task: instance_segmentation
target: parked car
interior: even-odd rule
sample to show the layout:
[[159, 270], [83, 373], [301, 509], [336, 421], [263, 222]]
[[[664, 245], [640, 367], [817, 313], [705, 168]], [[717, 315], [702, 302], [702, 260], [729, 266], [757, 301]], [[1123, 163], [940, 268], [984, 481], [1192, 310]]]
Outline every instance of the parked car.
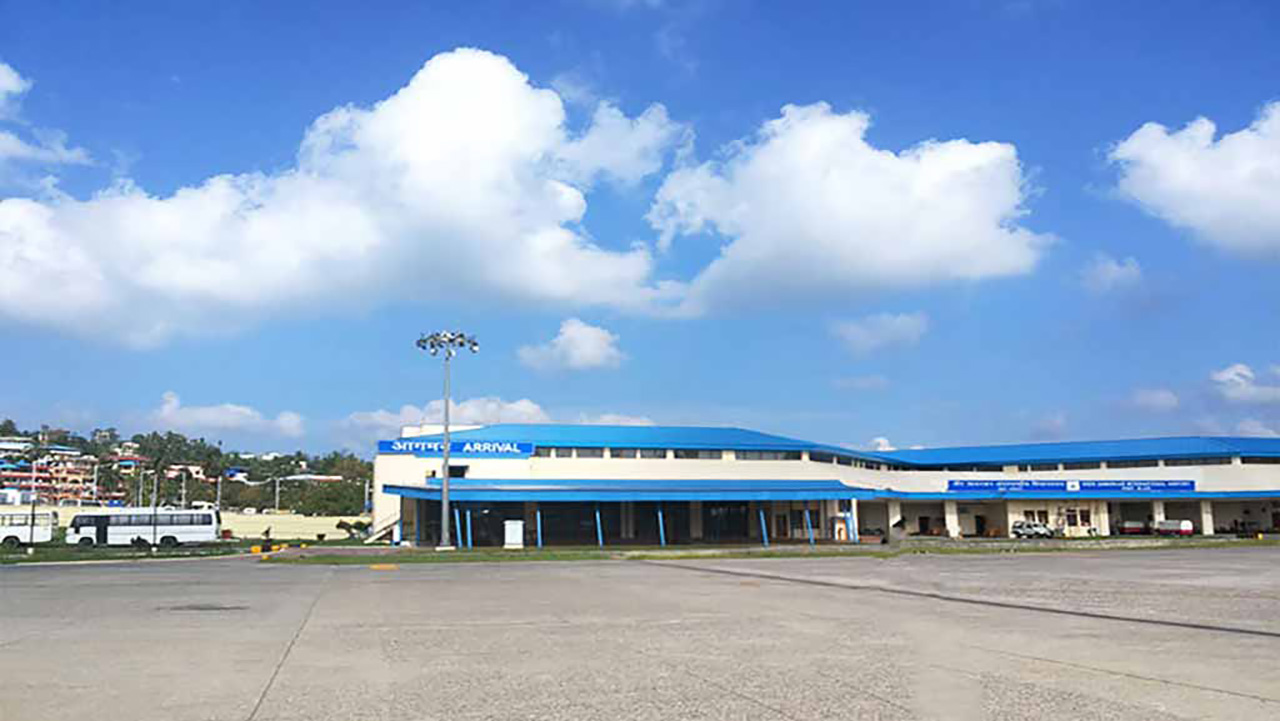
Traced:
[[1031, 521], [1016, 521], [1011, 525], [1011, 530], [1014, 537], [1019, 538], [1053, 538], [1054, 532], [1050, 527], [1043, 523]]
[[1158, 535], [1170, 535], [1189, 536], [1194, 533], [1194, 528], [1193, 523], [1189, 520], [1163, 520], [1156, 523], [1154, 532]]
[[1117, 527], [1117, 535], [1143, 535], [1149, 532], [1146, 522], [1140, 521], [1121, 521]]

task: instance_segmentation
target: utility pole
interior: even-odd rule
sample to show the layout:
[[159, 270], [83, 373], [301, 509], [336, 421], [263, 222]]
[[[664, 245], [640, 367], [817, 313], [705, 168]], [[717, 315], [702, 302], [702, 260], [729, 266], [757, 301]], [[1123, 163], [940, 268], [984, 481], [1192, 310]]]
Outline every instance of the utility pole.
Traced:
[[454, 550], [451, 540], [449, 523], [450, 443], [450, 361], [459, 348], [467, 348], [474, 353], [478, 352], [479, 345], [475, 338], [458, 331], [444, 331], [421, 336], [416, 344], [419, 349], [426, 350], [433, 356], [443, 351], [444, 371], [444, 384], [443, 433], [441, 487], [441, 532], [440, 543], [436, 550]]

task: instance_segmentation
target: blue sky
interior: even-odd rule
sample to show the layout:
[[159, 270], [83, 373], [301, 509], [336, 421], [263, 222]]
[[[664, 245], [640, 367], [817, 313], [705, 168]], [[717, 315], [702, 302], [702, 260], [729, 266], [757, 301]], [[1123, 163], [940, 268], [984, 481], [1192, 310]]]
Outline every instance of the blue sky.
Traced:
[[1077, 2], [812, 3], [798, 10], [780, 3], [571, 1], [553, 3], [380, 4], [375, 10], [338, 3], [101, 4], [0, 2], [0, 317], [7, 382], [0, 415], [75, 428], [170, 428], [252, 449], [363, 449], [401, 422], [438, 412], [440, 366], [412, 348], [418, 332], [459, 327], [480, 337], [483, 352], [457, 361], [454, 389], [463, 419], [731, 424], [864, 448], [883, 438], [898, 446], [1199, 433], [1273, 434], [1280, 429], [1280, 104], [1280, 12], [1273, 3]]

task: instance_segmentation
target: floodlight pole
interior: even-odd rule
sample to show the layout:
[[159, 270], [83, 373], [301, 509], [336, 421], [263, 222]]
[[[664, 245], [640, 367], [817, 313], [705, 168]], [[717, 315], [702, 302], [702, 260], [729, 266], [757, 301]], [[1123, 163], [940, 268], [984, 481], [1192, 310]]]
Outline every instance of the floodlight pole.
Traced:
[[[444, 331], [421, 336], [416, 344], [419, 349], [426, 350], [432, 355], [443, 352], [444, 369], [443, 388], [443, 416], [441, 486], [441, 535], [437, 550], [454, 550], [450, 530], [450, 511], [449, 494], [450, 472], [450, 410], [451, 400], [450, 373], [451, 359], [459, 348], [467, 348], [474, 353], [479, 351], [476, 339], [459, 331]], [[421, 524], [422, 520], [418, 518], [417, 523]]]

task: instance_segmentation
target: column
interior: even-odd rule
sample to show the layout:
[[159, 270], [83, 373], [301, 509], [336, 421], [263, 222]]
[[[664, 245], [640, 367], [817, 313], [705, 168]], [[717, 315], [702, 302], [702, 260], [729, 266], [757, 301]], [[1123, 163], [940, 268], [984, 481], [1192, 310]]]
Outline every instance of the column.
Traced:
[[689, 527], [690, 538], [694, 540], [701, 540], [703, 537], [703, 526], [702, 501], [691, 501], [689, 508]]
[[1005, 500], [1004, 504], [1006, 523], [1005, 529], [1008, 538], [1014, 538], [1013, 530], [1013, 525], [1016, 521], [1023, 520], [1021, 513], [1021, 509], [1011, 502]]
[[758, 514], [759, 506], [758, 502], [752, 501], [748, 503], [748, 538], [753, 539], [760, 538], [760, 530], [755, 521]]
[[635, 533], [634, 502], [629, 501], [621, 503], [621, 516], [620, 523], [621, 527], [620, 532], [622, 538], [627, 539], [634, 539]]
[[1110, 536], [1110, 513], [1109, 502], [1105, 501], [1101, 501], [1096, 504], [1093, 526], [1097, 529], [1098, 536]]
[[1201, 533], [1204, 535], [1214, 535], [1214, 518], [1212, 500], [1200, 500], [1201, 526]]
[[858, 500], [855, 498], [850, 498], [850, 511], [846, 519], [846, 534], [850, 543], [860, 543], [860, 534], [859, 527], [860, 521], [858, 509]]
[[1163, 500], [1152, 500], [1152, 523], [1154, 524], [1165, 520], [1165, 506]]
[[951, 538], [959, 538], [961, 535], [961, 528], [959, 520], [958, 507], [957, 502], [949, 500], [944, 502], [944, 512], [947, 535]]

